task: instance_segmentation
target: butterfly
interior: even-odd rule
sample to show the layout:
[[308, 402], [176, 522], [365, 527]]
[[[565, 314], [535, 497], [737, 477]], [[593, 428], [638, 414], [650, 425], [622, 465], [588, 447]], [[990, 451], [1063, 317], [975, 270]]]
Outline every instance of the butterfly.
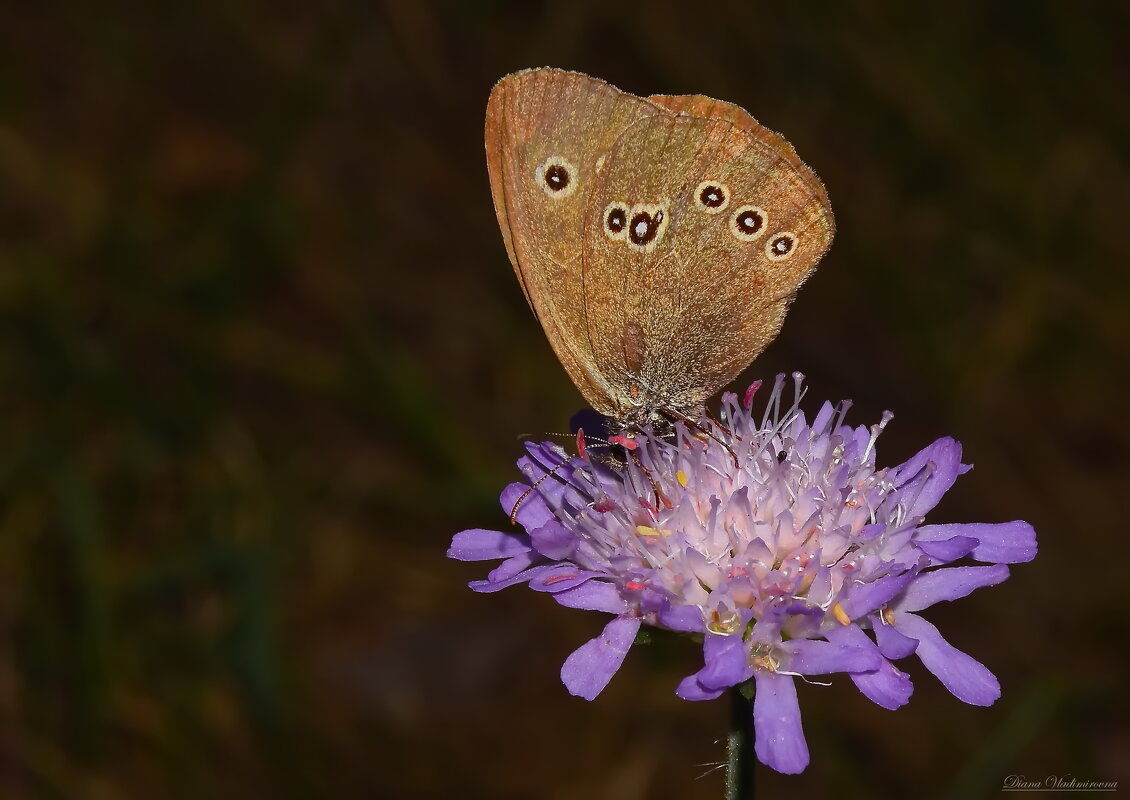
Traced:
[[673, 419], [698, 420], [707, 400], [746, 368], [778, 334], [793, 296], [831, 244], [835, 224], [825, 188], [783, 137], [765, 128], [738, 106], [699, 95], [637, 97], [584, 74], [543, 67], [507, 75], [494, 87], [487, 106], [485, 140], [491, 191], [506, 248], [526, 298], [564, 368], [592, 408], [626, 429]]

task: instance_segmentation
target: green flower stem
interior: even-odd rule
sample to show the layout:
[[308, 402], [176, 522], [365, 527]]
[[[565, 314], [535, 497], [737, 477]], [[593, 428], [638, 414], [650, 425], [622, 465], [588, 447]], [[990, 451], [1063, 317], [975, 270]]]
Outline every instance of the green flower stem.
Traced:
[[752, 702], [753, 684], [750, 682], [741, 686], [737, 686], [730, 690], [731, 706], [730, 724], [727, 739], [726, 800], [753, 800], [755, 793], [754, 770], [755, 757], [752, 724]]

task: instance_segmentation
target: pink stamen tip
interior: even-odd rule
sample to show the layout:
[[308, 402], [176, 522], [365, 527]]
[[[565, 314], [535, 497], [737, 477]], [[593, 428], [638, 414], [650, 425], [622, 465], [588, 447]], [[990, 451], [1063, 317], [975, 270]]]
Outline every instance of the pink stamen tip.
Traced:
[[620, 434], [610, 436], [609, 441], [614, 444], [618, 444], [629, 450], [635, 450], [638, 446], [634, 439], [628, 437]]
[[594, 502], [593, 507], [594, 511], [601, 513], [605, 513], [614, 509], [615, 505], [610, 498], [604, 498]]
[[587, 461], [588, 460], [587, 447], [584, 434], [582, 429], [578, 429], [576, 436], [576, 441], [577, 451], [580, 458]]
[[637, 591], [641, 590], [645, 588], [645, 584], [640, 582], [634, 581], [628, 581], [625, 585], [627, 589], [633, 591]]
[[743, 404], [746, 410], [751, 409], [754, 397], [762, 384], [762, 380], [755, 380], [747, 389], [744, 395]]

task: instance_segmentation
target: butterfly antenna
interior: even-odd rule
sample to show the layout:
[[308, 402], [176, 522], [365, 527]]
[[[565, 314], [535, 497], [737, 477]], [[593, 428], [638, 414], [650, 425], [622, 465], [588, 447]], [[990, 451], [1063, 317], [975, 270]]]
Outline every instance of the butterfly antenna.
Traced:
[[579, 429], [577, 434], [554, 432], [545, 432], [537, 434], [529, 433], [524, 433], [517, 436], [518, 441], [531, 441], [545, 438], [575, 440], [577, 445], [578, 454], [585, 458], [588, 447], [595, 445], [601, 447], [609, 447], [614, 446], [608, 440], [594, 435], [584, 433]]
[[632, 449], [631, 453], [633, 461], [643, 472], [650, 484], [657, 503], [667, 509], [673, 509], [674, 505], [664, 492], [656, 480], [652, 472], [641, 461], [636, 451]]
[[529, 496], [547, 479], [551, 476], [557, 477], [557, 469], [566, 462], [560, 462], [538, 479], [517, 498], [510, 512], [509, 519], [511, 525], [515, 525], [517, 521], [516, 517], [520, 507]]
[[[568, 463], [569, 459], [564, 459], [553, 466], [539, 478], [519, 496], [512, 507], [509, 517], [511, 525], [517, 524], [516, 518], [519, 508], [532, 493], [547, 479], [551, 477], [560, 478], [558, 471], [562, 466]], [[611, 443], [600, 438], [586, 435], [582, 429], [578, 429], [575, 438], [578, 454], [583, 460], [588, 461], [588, 440], [592, 440], [603, 446], [611, 447]], [[566, 437], [573, 438], [573, 434], [553, 433], [547, 433], [543, 436], [558, 438]], [[532, 434], [523, 434], [518, 438], [523, 439], [533, 438]]]
[[709, 409], [705, 409], [704, 413], [714, 426], [721, 430], [726, 435], [740, 440], [740, 438], [723, 423], [711, 413]]
[[545, 438], [552, 438], [556, 439], [567, 438], [572, 438], [572, 434], [553, 432], [542, 432], [540, 433], [525, 433], [519, 434], [516, 438], [520, 441], [532, 441], [536, 439], [541, 440]]

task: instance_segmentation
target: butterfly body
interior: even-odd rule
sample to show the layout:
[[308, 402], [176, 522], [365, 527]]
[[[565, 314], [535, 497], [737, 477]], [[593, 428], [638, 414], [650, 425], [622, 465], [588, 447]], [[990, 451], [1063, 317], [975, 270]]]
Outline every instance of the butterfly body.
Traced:
[[777, 335], [792, 297], [830, 244], [835, 225], [823, 186], [783, 138], [764, 128], [739, 107], [700, 96], [635, 97], [592, 77], [560, 70], [536, 69], [507, 76], [493, 89], [487, 110], [486, 145], [492, 193], [506, 247], [526, 297], [565, 369], [593, 408], [626, 427], [647, 425], [667, 416], [698, 418], [706, 400], [738, 375]]

